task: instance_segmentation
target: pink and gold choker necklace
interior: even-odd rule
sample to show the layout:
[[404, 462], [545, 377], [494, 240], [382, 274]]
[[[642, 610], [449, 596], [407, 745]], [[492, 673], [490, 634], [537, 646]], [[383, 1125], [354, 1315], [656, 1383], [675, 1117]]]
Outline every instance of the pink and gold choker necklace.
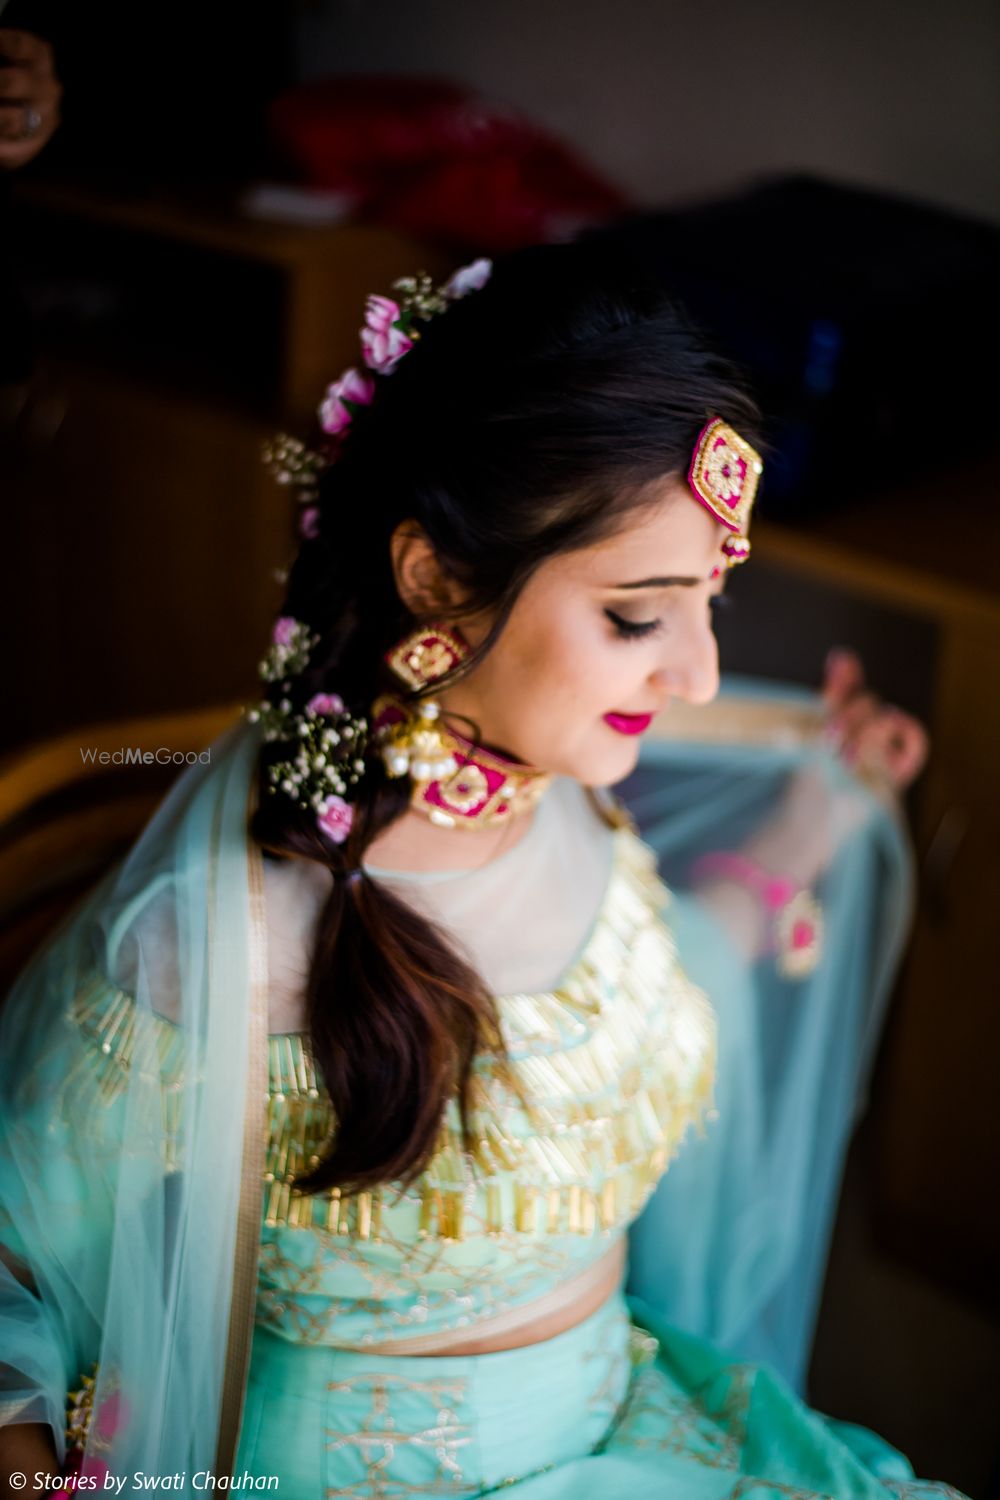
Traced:
[[443, 721], [441, 706], [434, 699], [424, 699], [411, 710], [400, 699], [388, 694], [377, 699], [372, 710], [373, 735], [379, 744], [388, 776], [410, 775], [412, 782], [411, 807], [441, 827], [479, 829], [506, 824], [534, 808], [552, 779], [552, 774], [472, 742]]

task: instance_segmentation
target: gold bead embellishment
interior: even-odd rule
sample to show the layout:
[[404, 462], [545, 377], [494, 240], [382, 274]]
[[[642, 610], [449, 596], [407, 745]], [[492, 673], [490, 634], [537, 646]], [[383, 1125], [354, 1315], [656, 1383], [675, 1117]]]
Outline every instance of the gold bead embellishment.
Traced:
[[[560, 986], [552, 991], [498, 996], [499, 1022], [528, 1110], [492, 1053], [476, 1057], [471, 1085], [474, 1150], [464, 1148], [456, 1099], [450, 1099], [428, 1167], [406, 1190], [394, 1182], [354, 1195], [301, 1193], [295, 1183], [327, 1150], [335, 1129], [333, 1111], [302, 1032], [268, 1037], [269, 1087], [261, 1123], [265, 1134], [264, 1228], [318, 1229], [345, 1244], [459, 1242], [472, 1237], [591, 1237], [618, 1229], [638, 1214], [692, 1124], [699, 1123], [711, 1101], [715, 1059], [715, 1022], [708, 1000], [683, 972], [661, 912], [670, 896], [657, 875], [655, 857], [625, 823], [614, 832], [614, 858], [606, 899], [587, 945]], [[135, 1059], [136, 1016], [130, 996], [96, 977], [74, 1008], [86, 1044], [86, 1066], [96, 1097], [108, 1103], [121, 1093]], [[159, 1058], [166, 1112], [180, 1087], [181, 1028], [146, 1014], [156, 1044], [143, 1053], [147, 1061]], [[173, 1165], [181, 1165], [174, 1130]]]
[[81, 1374], [81, 1384], [79, 1389], [69, 1392], [67, 1396], [67, 1410], [65, 1431], [67, 1446], [81, 1449], [85, 1447], [90, 1426], [92, 1421], [94, 1397], [99, 1369], [99, 1365], [95, 1362], [92, 1366], [92, 1375]]

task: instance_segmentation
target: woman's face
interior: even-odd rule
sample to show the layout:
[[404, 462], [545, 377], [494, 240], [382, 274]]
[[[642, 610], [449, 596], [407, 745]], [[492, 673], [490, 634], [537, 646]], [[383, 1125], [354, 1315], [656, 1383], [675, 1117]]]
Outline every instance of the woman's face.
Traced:
[[[718, 659], [711, 612], [713, 598], [720, 593], [726, 577], [709, 578], [724, 561], [720, 547], [727, 533], [680, 480], [672, 479], [651, 490], [652, 504], [633, 513], [618, 533], [591, 547], [550, 558], [537, 569], [519, 596], [501, 636], [482, 664], [461, 682], [437, 695], [444, 710], [469, 716], [479, 724], [482, 742], [519, 760], [592, 786], [613, 785], [633, 771], [648, 718], [662, 711], [673, 697], [697, 704], [710, 702], [718, 690]], [[461, 622], [462, 632], [473, 646], [485, 636], [489, 622], [479, 617]]]

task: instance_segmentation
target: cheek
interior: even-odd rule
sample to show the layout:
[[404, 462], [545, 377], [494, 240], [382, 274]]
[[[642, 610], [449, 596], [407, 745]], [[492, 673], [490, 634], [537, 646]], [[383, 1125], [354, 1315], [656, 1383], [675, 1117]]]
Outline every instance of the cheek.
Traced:
[[550, 622], [544, 653], [545, 669], [549, 690], [567, 694], [590, 696], [596, 680], [607, 673], [607, 644], [602, 630], [588, 613], [572, 615], [568, 613]]
[[635, 650], [631, 656], [627, 646], [615, 640], [610, 628], [598, 612], [588, 612], [571, 619], [566, 616], [551, 622], [542, 651], [537, 646], [525, 666], [534, 678], [532, 695], [552, 711], [557, 703], [568, 721], [583, 714], [597, 718], [616, 707], [624, 705], [642, 668], [642, 650]]
[[521, 693], [533, 696], [559, 690], [572, 680], [586, 651], [582, 638], [579, 618], [567, 606], [559, 607], [556, 600], [546, 599], [515, 611], [497, 648], [496, 656], [505, 680], [516, 685]]
[[660, 646], [619, 641], [600, 608], [577, 605], [577, 600], [562, 598], [556, 605], [546, 600], [546, 607], [527, 610], [513, 618], [477, 686], [501, 739], [530, 742], [528, 760], [538, 755], [539, 744], [555, 733], [562, 737], [601, 729], [600, 720], [607, 711], [626, 710], [648, 699], [643, 687], [656, 664]]

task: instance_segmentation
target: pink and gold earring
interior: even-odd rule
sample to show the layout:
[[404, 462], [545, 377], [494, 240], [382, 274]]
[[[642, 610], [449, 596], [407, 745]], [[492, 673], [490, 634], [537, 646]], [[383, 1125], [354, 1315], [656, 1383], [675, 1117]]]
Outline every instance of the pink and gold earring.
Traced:
[[[550, 774], [475, 744], [443, 722], [441, 705], [431, 697], [410, 706], [391, 694], [379, 696], [372, 708], [373, 732], [389, 777], [411, 776], [413, 783], [411, 805], [441, 827], [483, 827], [505, 823], [534, 806], [551, 779]], [[452, 627], [429, 625], [415, 629], [385, 655], [386, 664], [410, 689], [419, 689], [446, 675], [468, 655], [469, 647], [460, 632]]]
[[453, 628], [426, 626], [417, 629], [403, 639], [386, 654], [385, 661], [392, 671], [411, 688], [418, 689], [444, 676], [465, 659], [469, 652], [468, 644], [459, 631]]

